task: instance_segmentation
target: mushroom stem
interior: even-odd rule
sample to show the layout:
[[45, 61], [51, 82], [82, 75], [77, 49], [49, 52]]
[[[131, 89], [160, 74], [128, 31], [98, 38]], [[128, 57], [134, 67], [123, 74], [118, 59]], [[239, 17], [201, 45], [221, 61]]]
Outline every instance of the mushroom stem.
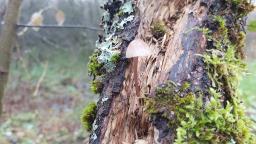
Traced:
[[140, 88], [139, 84], [138, 69], [138, 57], [134, 57], [133, 60], [134, 58], [134, 73], [135, 85], [135, 89], [137, 97], [141, 96], [140, 95]]

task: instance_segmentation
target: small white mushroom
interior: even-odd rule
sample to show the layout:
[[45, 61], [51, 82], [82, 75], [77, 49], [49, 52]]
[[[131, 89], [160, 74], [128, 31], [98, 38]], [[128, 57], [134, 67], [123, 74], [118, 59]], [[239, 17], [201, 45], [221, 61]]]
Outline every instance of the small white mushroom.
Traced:
[[139, 39], [136, 39], [131, 42], [130, 43], [126, 51], [126, 58], [131, 58], [135, 57], [148, 56], [152, 54], [152, 52], [150, 48], [147, 43], [146, 44], [143, 40]]
[[132, 65], [134, 73], [135, 85], [136, 94], [139, 98], [140, 94], [140, 89], [141, 89], [139, 84], [138, 69], [138, 57], [147, 56], [151, 55], [152, 53], [152, 52], [149, 47], [147, 43], [140, 39], [136, 39], [131, 42], [130, 43], [126, 51], [126, 58], [130, 58], [131, 62], [132, 60]]
[[136, 139], [138, 140], [135, 140], [134, 144], [147, 144], [149, 143], [145, 140], [141, 139]]

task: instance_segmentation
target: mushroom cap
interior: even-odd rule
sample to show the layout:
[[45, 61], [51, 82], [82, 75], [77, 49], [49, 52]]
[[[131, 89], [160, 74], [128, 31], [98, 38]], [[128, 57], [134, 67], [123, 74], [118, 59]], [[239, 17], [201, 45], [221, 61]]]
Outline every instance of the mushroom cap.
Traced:
[[147, 43], [146, 44], [143, 40], [139, 39], [135, 39], [131, 42], [130, 43], [126, 51], [126, 58], [138, 57], [143, 56], [148, 56], [152, 54], [152, 52], [150, 48]]

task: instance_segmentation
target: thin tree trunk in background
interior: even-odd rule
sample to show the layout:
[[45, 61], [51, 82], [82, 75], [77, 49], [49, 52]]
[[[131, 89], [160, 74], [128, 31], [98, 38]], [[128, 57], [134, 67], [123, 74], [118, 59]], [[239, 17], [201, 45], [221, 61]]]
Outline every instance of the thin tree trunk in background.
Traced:
[[4, 18], [6, 6], [6, 2], [7, 1], [3, 0], [1, 1], [0, 2], [0, 22], [2, 22], [3, 18]]
[[7, 7], [6, 14], [4, 20], [5, 23], [2, 29], [0, 39], [0, 103], [0, 112], [2, 112], [2, 99], [4, 95], [5, 88], [7, 84], [11, 59], [11, 54], [13, 45], [16, 35], [16, 24], [18, 19], [19, 13], [19, 9], [21, 4], [21, 0], [9, 0], [8, 6]]

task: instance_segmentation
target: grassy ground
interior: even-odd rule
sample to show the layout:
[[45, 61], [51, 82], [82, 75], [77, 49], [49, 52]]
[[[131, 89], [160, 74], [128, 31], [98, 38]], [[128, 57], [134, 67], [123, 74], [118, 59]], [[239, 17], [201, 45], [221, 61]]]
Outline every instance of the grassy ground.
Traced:
[[84, 106], [88, 103], [95, 100], [95, 96], [89, 92], [89, 88], [86, 65], [91, 52], [89, 51], [82, 50], [75, 53], [71, 50], [51, 50], [51, 52], [44, 51], [39, 53], [37, 49], [31, 49], [30, 51], [25, 53], [20, 57], [13, 60], [6, 98], [4, 98], [4, 116], [0, 120], [0, 144], [72, 144], [84, 143], [89, 134], [84, 131], [80, 124], [80, 113]]

